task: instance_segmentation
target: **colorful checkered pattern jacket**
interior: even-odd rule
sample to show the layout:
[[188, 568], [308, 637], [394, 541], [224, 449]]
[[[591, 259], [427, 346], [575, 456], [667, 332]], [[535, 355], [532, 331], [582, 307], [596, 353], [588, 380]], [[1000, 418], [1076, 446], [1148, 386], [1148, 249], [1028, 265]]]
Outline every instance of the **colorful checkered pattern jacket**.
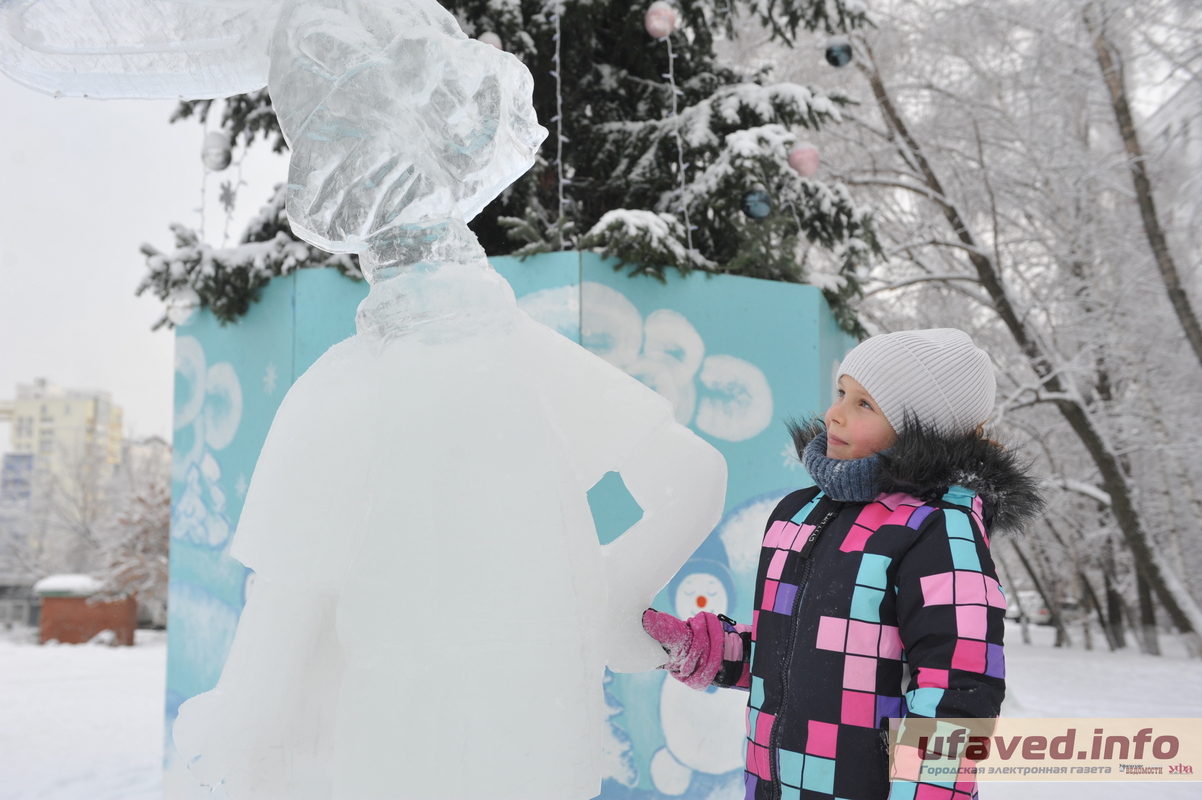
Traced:
[[[1005, 601], [990, 554], [987, 516], [1013, 527], [1042, 506], [1032, 480], [1018, 469], [1014, 457], [992, 443], [931, 441], [926, 443], [944, 450], [914, 450], [914, 441], [902, 441], [891, 453], [883, 483], [888, 490], [869, 503], [839, 503], [812, 487], [786, 496], [770, 516], [761, 552], [751, 629], [727, 622], [728, 638], [740, 637], [745, 647], [726, 648], [728, 658], [714, 683], [749, 688], [746, 800], [846, 799], [968, 800], [976, 795], [973, 783], [889, 782], [886, 735], [889, 717], [995, 717], [1005, 693], [1003, 647]], [[940, 457], [966, 456], [967, 463], [939, 464]], [[919, 463], [898, 463], [909, 452]], [[1026, 508], [1001, 508], [1006, 501]], [[954, 475], [967, 485], [951, 484]]]

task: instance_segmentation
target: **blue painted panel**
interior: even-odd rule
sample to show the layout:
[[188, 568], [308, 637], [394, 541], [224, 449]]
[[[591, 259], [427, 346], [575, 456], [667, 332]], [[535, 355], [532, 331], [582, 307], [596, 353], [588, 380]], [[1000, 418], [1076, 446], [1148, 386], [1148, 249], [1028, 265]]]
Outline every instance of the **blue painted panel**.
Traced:
[[333, 269], [306, 270], [295, 274], [296, 282], [293, 317], [295, 329], [293, 363], [290, 383], [295, 381], [322, 355], [333, 345], [355, 334], [355, 312], [360, 302], [367, 296], [368, 286], [365, 281], [354, 280]]
[[[524, 261], [504, 256], [491, 261], [513, 287], [520, 305], [534, 317], [630, 373], [673, 401], [679, 419], [720, 450], [727, 459], [730, 474], [724, 520], [656, 599], [656, 607], [686, 617], [704, 608], [750, 622], [752, 586], [764, 521], [777, 499], [809, 481], [792, 456], [783, 423], [788, 417], [821, 412], [830, 401], [834, 366], [854, 341], [839, 330], [816, 288], [728, 276], [668, 276], [665, 283], [627, 276], [593, 253], [544, 253]], [[244, 601], [247, 570], [227, 554], [256, 458], [287, 388], [329, 347], [354, 333], [354, 314], [368, 287], [330, 270], [307, 270], [274, 280], [242, 321], [223, 327], [205, 311], [177, 330], [176, 415], [169, 639], [168, 722], [184, 699], [212, 687], [219, 675]], [[607, 677], [607, 702], [614, 711], [607, 732], [612, 757], [601, 797], [618, 798], [741, 796], [742, 774], [737, 762], [743, 734], [742, 695], [722, 692], [676, 694], [660, 672]], [[641, 515], [617, 474], [610, 473], [588, 494], [602, 542], [613, 540]], [[709, 729], [730, 730], [729, 740], [714, 749]]]

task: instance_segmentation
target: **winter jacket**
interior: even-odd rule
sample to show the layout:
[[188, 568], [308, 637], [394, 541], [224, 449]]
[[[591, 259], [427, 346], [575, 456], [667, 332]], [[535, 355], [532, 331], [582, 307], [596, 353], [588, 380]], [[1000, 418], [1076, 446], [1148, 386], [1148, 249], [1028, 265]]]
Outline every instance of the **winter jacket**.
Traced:
[[[929, 798], [965, 800], [976, 795], [973, 781], [941, 786], [896, 782], [888, 781], [887, 733], [889, 717], [996, 717], [1005, 692], [1003, 646], [1005, 601], [989, 551], [989, 531], [1017, 527], [1042, 507], [1034, 482], [1011, 452], [974, 435], [950, 437], [915, 428], [882, 455], [882, 493], [870, 503], [838, 503], [815, 487], [788, 494], [770, 515], [761, 552], [750, 629], [724, 619], [729, 638], [741, 638], [744, 646], [725, 649], [739, 658], [725, 662], [714, 684], [748, 688], [746, 780], [747, 800]], [[812, 425], [794, 432], [798, 455], [822, 428]]]

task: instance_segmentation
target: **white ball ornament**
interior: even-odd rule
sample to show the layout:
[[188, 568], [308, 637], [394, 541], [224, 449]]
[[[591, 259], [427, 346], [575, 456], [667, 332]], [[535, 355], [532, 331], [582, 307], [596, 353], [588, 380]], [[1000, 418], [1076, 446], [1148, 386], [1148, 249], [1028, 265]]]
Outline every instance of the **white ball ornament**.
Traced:
[[213, 171], [222, 171], [230, 165], [232, 158], [230, 138], [222, 131], [212, 131], [206, 135], [203, 142], [201, 155], [202, 161], [206, 168]]
[[651, 4], [646, 13], [644, 21], [645, 27], [649, 35], [658, 40], [665, 38], [673, 33], [677, 24], [677, 17], [676, 10], [668, 3], [663, 0], [657, 0]]
[[491, 46], [499, 50], [504, 50], [503, 43], [499, 35], [491, 31], [486, 31], [477, 37], [478, 41]]
[[820, 162], [818, 150], [815, 146], [807, 142], [803, 142], [791, 149], [788, 155], [788, 164], [802, 177], [810, 177], [817, 172]]

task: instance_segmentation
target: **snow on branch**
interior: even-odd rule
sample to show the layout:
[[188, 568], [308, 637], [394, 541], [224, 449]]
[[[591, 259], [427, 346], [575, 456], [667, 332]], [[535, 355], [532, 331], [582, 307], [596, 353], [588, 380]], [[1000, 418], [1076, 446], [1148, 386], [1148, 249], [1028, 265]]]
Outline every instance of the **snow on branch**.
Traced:
[[162, 252], [150, 244], [143, 244], [141, 250], [146, 257], [148, 272], [136, 290], [137, 295], [149, 290], [168, 305], [167, 311], [155, 326], [174, 325], [173, 314], [205, 306], [224, 324], [245, 315], [261, 289], [273, 278], [300, 268], [334, 266], [350, 278], [363, 279], [355, 259], [347, 255], [332, 255], [299, 240], [292, 234], [284, 208], [285, 189], [281, 184], [272, 199], [248, 225], [239, 245], [229, 248], [215, 248], [202, 241], [196, 231], [178, 223], [170, 225], [176, 240], [174, 251]]
[[1111, 497], [1109, 493], [1089, 483], [1061, 477], [1049, 481], [1050, 484], [1062, 489], [1086, 496], [1107, 507], [1111, 507]]
[[[655, 264], [661, 267], [674, 267], [685, 273], [693, 269], [715, 271], [716, 265], [701, 255], [697, 250], [689, 251], [684, 245], [685, 233], [683, 224], [672, 214], [635, 209], [616, 209], [605, 213], [591, 230], [587, 232], [582, 241], [583, 246], [596, 248], [609, 256], [619, 258], [619, 268], [628, 264]], [[654, 275], [663, 281], [662, 269]]]

